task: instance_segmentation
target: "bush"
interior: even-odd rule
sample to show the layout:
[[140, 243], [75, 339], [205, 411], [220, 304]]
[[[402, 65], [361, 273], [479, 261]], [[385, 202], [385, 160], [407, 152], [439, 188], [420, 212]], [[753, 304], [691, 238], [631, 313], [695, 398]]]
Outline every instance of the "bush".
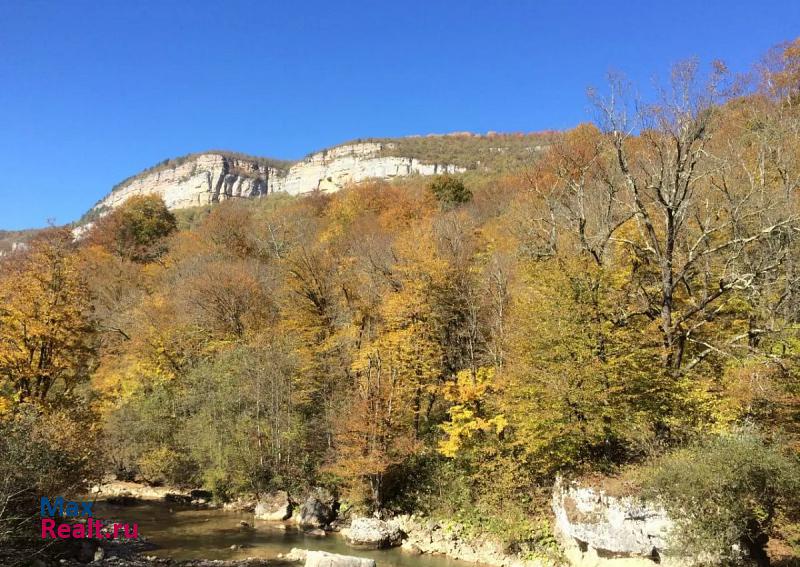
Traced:
[[139, 459], [138, 464], [141, 477], [151, 483], [156, 484], [167, 484], [175, 486], [192, 485], [191, 479], [196, 475], [196, 465], [192, 460], [185, 456], [185, 451], [178, 451], [162, 446], [144, 453]]
[[428, 185], [429, 189], [442, 208], [446, 209], [453, 208], [459, 205], [472, 201], [472, 194], [470, 190], [466, 188], [462, 180], [446, 175], [437, 178]]
[[649, 473], [645, 481], [646, 493], [661, 500], [676, 523], [671, 538], [683, 553], [716, 558], [721, 562], [735, 562], [739, 546], [758, 562], [767, 559], [764, 549], [776, 516], [781, 513], [795, 511], [800, 503], [800, 464], [795, 457], [786, 456], [779, 446], [767, 443], [757, 432], [744, 430], [729, 435], [711, 438], [665, 457]]
[[97, 461], [92, 442], [91, 427], [72, 419], [67, 413], [54, 411], [46, 414], [39, 408], [21, 406], [11, 415], [0, 416], [0, 549], [36, 539], [37, 533], [34, 523], [38, 516], [40, 496], [56, 497], [73, 495], [84, 491], [87, 480], [97, 478], [100, 474], [95, 468]]

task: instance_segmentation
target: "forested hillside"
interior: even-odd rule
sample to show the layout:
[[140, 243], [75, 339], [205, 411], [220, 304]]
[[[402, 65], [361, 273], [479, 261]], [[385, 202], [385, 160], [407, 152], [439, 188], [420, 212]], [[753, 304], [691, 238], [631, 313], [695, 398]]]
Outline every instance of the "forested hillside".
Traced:
[[[556, 477], [610, 477], [659, 501], [679, 518], [680, 546], [726, 556], [740, 543], [756, 557], [770, 536], [787, 558], [800, 550], [800, 199], [800, 42], [771, 53], [747, 78], [734, 77], [719, 63], [708, 69], [689, 63], [677, 66], [659, 99], [635, 101], [620, 80], [593, 96], [598, 119], [551, 137], [539, 151], [518, 150], [504, 172], [362, 183], [333, 194], [226, 201], [199, 213], [185, 210], [176, 218], [157, 197], [135, 197], [102, 218], [81, 241], [56, 228], [41, 235], [25, 250], [3, 257], [0, 285], [0, 481], [0, 540], [13, 537], [19, 519], [13, 512], [38, 494], [73, 488], [104, 474], [173, 485], [207, 487], [223, 502], [244, 494], [327, 486], [357, 511], [409, 511], [459, 519], [475, 531], [496, 533], [543, 556], [556, 553], [548, 528], [550, 491]], [[460, 157], [432, 147], [433, 160], [458, 164]]]

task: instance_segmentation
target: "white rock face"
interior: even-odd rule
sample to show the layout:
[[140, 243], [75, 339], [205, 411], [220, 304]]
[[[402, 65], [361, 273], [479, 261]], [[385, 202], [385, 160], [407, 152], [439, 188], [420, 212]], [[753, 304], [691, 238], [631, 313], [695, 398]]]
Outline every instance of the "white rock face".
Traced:
[[284, 179], [278, 181], [275, 187], [292, 195], [300, 194], [316, 190], [331, 192], [339, 190], [348, 184], [362, 181], [371, 178], [388, 179], [416, 174], [429, 175], [463, 172], [465, 168], [449, 165], [425, 164], [414, 158], [387, 156], [379, 156], [383, 146], [378, 143], [360, 143], [338, 147], [327, 151], [317, 153], [291, 167]]
[[372, 559], [329, 553], [322, 551], [306, 551], [305, 567], [376, 567], [376, 562]]
[[401, 530], [397, 526], [376, 518], [361, 517], [353, 519], [349, 528], [345, 528], [341, 532], [347, 542], [352, 545], [373, 547], [380, 548], [396, 546], [401, 544], [403, 535]]
[[176, 167], [143, 174], [107, 195], [95, 208], [113, 208], [120, 205], [132, 195], [160, 194], [169, 209], [177, 209], [209, 204], [233, 197], [253, 197], [274, 191], [277, 174], [277, 170], [260, 165], [257, 162], [210, 153], [197, 156]]
[[[568, 552], [570, 547], [579, 547], [578, 551], [593, 557], [618, 557], [660, 559], [666, 546], [666, 537], [673, 524], [663, 509], [647, 505], [632, 496], [614, 497], [592, 487], [583, 487], [558, 481], [554, 489], [552, 508], [555, 514], [556, 530]], [[591, 564], [587, 562], [573, 560], [573, 564]], [[647, 559], [646, 563], [653, 564]]]
[[15, 252], [19, 251], [21, 252], [28, 249], [28, 244], [24, 242], [12, 242], [9, 248], [5, 250], [0, 249], [0, 257], [15, 253]]
[[463, 172], [464, 168], [448, 165], [426, 164], [414, 158], [379, 155], [384, 147], [381, 143], [358, 143], [338, 147], [315, 154], [282, 170], [260, 164], [256, 161], [213, 153], [203, 154], [189, 159], [181, 165], [140, 175], [119, 187], [104, 198], [96, 207], [102, 210], [117, 207], [133, 195], [159, 194], [169, 209], [178, 209], [205, 205], [236, 197], [256, 197], [280, 191], [295, 195], [316, 191], [330, 192], [337, 191], [347, 185], [371, 178], [388, 179], [416, 174], [425, 175]]

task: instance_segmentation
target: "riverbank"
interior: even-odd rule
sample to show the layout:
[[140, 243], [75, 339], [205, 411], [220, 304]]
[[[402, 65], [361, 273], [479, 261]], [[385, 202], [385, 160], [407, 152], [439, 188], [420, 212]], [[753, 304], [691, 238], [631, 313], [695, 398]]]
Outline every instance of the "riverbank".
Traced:
[[[508, 551], [502, 543], [492, 536], [471, 534], [458, 522], [442, 519], [433, 519], [416, 515], [400, 515], [387, 520], [385, 524], [399, 530], [403, 537], [394, 543], [408, 557], [424, 555], [445, 557], [465, 562], [482, 564], [494, 567], [551, 567], [557, 563], [522, 556]], [[259, 502], [255, 499], [244, 499], [219, 507], [219, 513], [236, 511], [248, 515], [241, 519], [257, 530], [277, 530], [285, 532], [296, 530], [316, 538], [340, 538], [338, 531], [348, 527], [353, 518], [332, 517], [329, 523], [323, 525], [315, 520], [311, 526], [303, 524], [303, 505], [295, 502], [287, 508], [287, 497], [284, 492], [278, 503], [273, 497], [262, 498], [261, 503], [269, 502], [274, 507], [265, 509], [269, 511], [280, 510], [284, 521], [265, 521], [260, 519], [268, 515], [253, 515], [253, 510]], [[92, 495], [98, 499], [121, 503], [150, 502], [189, 504], [197, 508], [217, 508], [208, 498], [191, 498], [199, 492], [169, 487], [153, 487], [132, 482], [113, 481], [92, 488]], [[314, 509], [318, 509], [321, 491], [315, 489], [309, 496], [296, 499], [307, 503], [312, 499]], [[351, 545], [350, 548], [356, 550], [365, 546]]]
[[404, 551], [414, 554], [439, 554], [463, 561], [499, 567], [554, 567], [559, 563], [539, 558], [525, 557], [519, 553], [510, 553], [502, 542], [488, 534], [473, 535], [463, 525], [455, 521], [439, 520], [413, 515], [401, 515], [391, 519], [387, 522], [397, 527], [405, 534], [401, 547]]
[[[110, 558], [88, 564], [97, 566], [104, 565], [120, 567], [149, 567], [153, 565], [168, 567], [285, 567], [289, 564], [280, 560], [251, 559], [237, 560], [179, 560], [163, 558], [148, 557], [119, 558]], [[73, 561], [57, 564], [61, 567], [86, 567], [87, 564]], [[33, 563], [31, 567], [49, 567], [47, 563]]]

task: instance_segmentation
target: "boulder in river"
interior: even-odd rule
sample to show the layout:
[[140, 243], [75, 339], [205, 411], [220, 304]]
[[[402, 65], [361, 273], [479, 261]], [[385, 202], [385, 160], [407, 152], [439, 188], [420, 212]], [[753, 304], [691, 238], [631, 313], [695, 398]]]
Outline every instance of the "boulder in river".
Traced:
[[396, 526], [376, 518], [360, 517], [352, 520], [350, 527], [342, 530], [342, 534], [350, 545], [361, 546], [376, 548], [385, 548], [400, 545], [402, 541], [403, 535], [402, 531]]
[[291, 500], [287, 492], [283, 491], [278, 491], [262, 497], [257, 501], [255, 508], [255, 518], [260, 520], [275, 521], [284, 521], [291, 517], [294, 503]]
[[323, 489], [315, 489], [308, 497], [300, 509], [295, 521], [303, 528], [324, 528], [330, 524], [336, 517], [338, 505], [335, 498], [327, 491]]
[[374, 560], [359, 557], [335, 554], [319, 551], [308, 551], [306, 554], [305, 567], [377, 567]]

